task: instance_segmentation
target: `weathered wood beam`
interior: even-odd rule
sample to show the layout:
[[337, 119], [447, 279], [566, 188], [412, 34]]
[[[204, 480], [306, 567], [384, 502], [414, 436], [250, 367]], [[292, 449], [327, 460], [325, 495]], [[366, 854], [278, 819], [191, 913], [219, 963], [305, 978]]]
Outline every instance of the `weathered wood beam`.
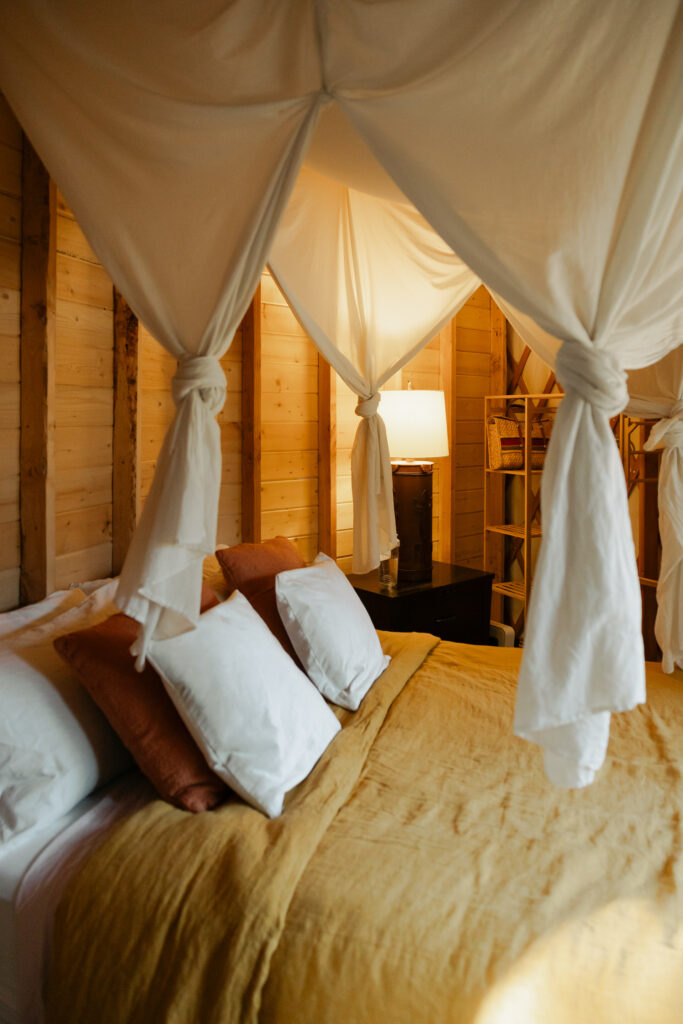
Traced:
[[455, 321], [452, 321], [441, 330], [439, 351], [440, 367], [440, 381], [444, 394], [446, 412], [449, 454], [449, 458], [441, 460], [439, 488], [440, 560], [446, 563], [452, 563], [455, 540], [454, 532], [455, 520], [455, 474], [453, 470], [455, 463], [456, 425], [454, 404], [455, 392], [453, 377], [455, 362], [454, 350], [455, 338]]
[[242, 496], [242, 541], [260, 542], [261, 538], [261, 287], [259, 283], [252, 301], [242, 321]]
[[40, 159], [24, 136], [22, 170], [22, 270], [20, 363], [21, 373], [20, 456], [21, 460], [20, 477], [21, 556], [20, 599], [23, 604], [39, 600], [55, 589], [55, 484], [54, 461], [55, 429], [56, 241], [56, 189]]
[[113, 439], [112, 518], [112, 561], [114, 574], [120, 572], [139, 517], [141, 502], [140, 477], [139, 381], [139, 326], [138, 319], [120, 292], [114, 287], [114, 416]]
[[337, 476], [336, 446], [336, 373], [322, 355], [318, 355], [318, 548], [332, 558], [336, 558], [337, 544]]

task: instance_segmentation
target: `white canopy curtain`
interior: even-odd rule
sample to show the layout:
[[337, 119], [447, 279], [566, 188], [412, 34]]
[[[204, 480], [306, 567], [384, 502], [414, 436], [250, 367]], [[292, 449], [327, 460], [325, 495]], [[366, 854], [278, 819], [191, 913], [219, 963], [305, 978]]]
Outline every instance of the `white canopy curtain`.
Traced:
[[[214, 337], [231, 333], [257, 277], [320, 104], [331, 96], [417, 210], [488, 286], [563, 342], [556, 370], [567, 392], [554, 430], [544, 480], [545, 537], [530, 608], [516, 728], [545, 747], [547, 771], [555, 781], [575, 785], [590, 781], [605, 755], [608, 712], [644, 699], [638, 591], [623, 480], [607, 425], [608, 415], [626, 406], [623, 367], [645, 366], [678, 344], [672, 318], [683, 308], [683, 17], [678, 0], [552, 3], [542, 0], [434, 0], [369, 4], [360, 0], [242, 0], [224, 7], [220, 0], [129, 0], [112, 6], [102, 0], [1, 0], [0, 84], [115, 281], [156, 336], [192, 355], [215, 356]], [[200, 548], [213, 515], [205, 501], [161, 534], [155, 523], [128, 560], [124, 604], [151, 629], [176, 629], [191, 618], [184, 577], [198, 578]], [[196, 396], [178, 442], [169, 442], [169, 462], [179, 461], [193, 423], [209, 421]], [[215, 376], [199, 374], [188, 390], [213, 400]], [[178, 572], [178, 542], [195, 568]], [[665, 339], [655, 356], [651, 338]]]
[[631, 415], [658, 419], [645, 445], [647, 450], [663, 449], [658, 486], [660, 533], [662, 544], [662, 557], [657, 592], [658, 609], [655, 625], [655, 634], [662, 652], [662, 667], [665, 672], [672, 672], [676, 664], [683, 669], [683, 341], [679, 347], [655, 365], [629, 375], [630, 400], [627, 410]]
[[[676, 665], [683, 668], [683, 315], [672, 320], [671, 331], [680, 340], [678, 346], [661, 359], [646, 368], [628, 372], [627, 382], [629, 397], [625, 412], [632, 416], [658, 420], [645, 447], [651, 451], [663, 449], [658, 489], [660, 532], [662, 547], [662, 562], [657, 591], [658, 609], [654, 632], [662, 652], [662, 670], [670, 674]], [[522, 338], [550, 367], [554, 368], [561, 342], [549, 335], [536, 324], [498, 296], [498, 300], [507, 318]], [[652, 337], [652, 350], [655, 354], [668, 346], [669, 334], [662, 338]]]
[[116, 602], [144, 625], [137, 652], [143, 657], [147, 640], [187, 630], [198, 618], [202, 558], [214, 551], [221, 466], [220, 438], [215, 416], [225, 400], [225, 378], [217, 359], [225, 352], [256, 287], [279, 218], [297, 174], [316, 116], [320, 80], [313, 12], [307, 5], [274, 5], [254, 32], [255, 5], [248, 0], [230, 4], [168, 2], [82, 3], [75, 0], [3, 3], [0, 42], [1, 86], [30, 138], [74, 211], [96, 254], [141, 320], [180, 363], [172, 388], [177, 410], [158, 459], [153, 484], [122, 572]]
[[269, 264], [287, 298], [319, 350], [360, 399], [356, 411], [360, 418], [352, 454], [352, 484], [354, 511], [353, 571], [363, 573], [375, 568], [397, 543], [390, 460], [378, 389], [447, 323], [481, 283], [411, 206], [357, 191], [305, 167], [301, 172], [271, 250]]

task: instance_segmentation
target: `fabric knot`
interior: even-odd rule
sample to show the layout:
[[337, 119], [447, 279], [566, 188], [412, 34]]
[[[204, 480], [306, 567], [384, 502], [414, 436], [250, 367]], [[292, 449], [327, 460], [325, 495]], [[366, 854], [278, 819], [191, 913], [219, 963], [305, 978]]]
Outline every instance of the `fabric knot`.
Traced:
[[647, 440], [644, 445], [644, 450], [653, 451], [659, 448], [673, 449], [678, 448], [683, 449], [683, 409], [677, 412], [675, 405], [671, 416], [660, 419], [653, 427]]
[[364, 418], [368, 418], [376, 414], [380, 400], [380, 393], [375, 391], [369, 398], [359, 401], [355, 408], [355, 414]]
[[556, 363], [556, 374], [565, 391], [574, 392], [592, 406], [602, 411], [609, 417], [616, 415], [626, 407], [629, 398], [626, 375], [616, 359], [611, 353], [577, 341], [564, 341], [558, 353]]
[[179, 360], [178, 369], [171, 382], [172, 396], [177, 406], [194, 391], [198, 392], [201, 399], [209, 408], [213, 414], [218, 413], [222, 407], [225, 399], [226, 387], [225, 375], [218, 359], [214, 356], [189, 356]]

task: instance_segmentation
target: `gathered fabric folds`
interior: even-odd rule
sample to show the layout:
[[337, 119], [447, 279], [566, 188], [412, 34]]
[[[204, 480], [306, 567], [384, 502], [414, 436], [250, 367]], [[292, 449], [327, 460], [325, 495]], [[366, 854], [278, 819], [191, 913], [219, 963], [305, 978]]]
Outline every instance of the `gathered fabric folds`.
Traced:
[[[273, 244], [269, 260], [271, 271], [320, 352], [359, 399], [356, 410], [360, 420], [354, 440], [351, 463], [353, 507], [353, 572], [364, 573], [376, 568], [397, 544], [390, 457], [378, 390], [448, 322], [482, 283], [403, 197], [364, 193], [325, 176], [307, 165], [299, 176]], [[328, 107], [323, 110], [322, 125], [334, 116], [333, 127], [345, 131], [342, 115]]]
[[[609, 712], [630, 708], [646, 699], [640, 593], [622, 465], [608, 419], [624, 407], [628, 399], [626, 376], [609, 353], [584, 345], [565, 343], [557, 354], [556, 373], [567, 394], [558, 409], [541, 482], [544, 540], [537, 563], [518, 689], [514, 732], [544, 747], [546, 771], [555, 784], [580, 787], [589, 783], [604, 761], [609, 733]], [[542, 665], [547, 673], [543, 688], [535, 685]]]
[[[117, 603], [143, 625], [132, 649], [139, 669], [144, 666], [146, 648], [151, 639], [173, 636], [191, 626], [200, 604], [201, 570], [203, 558], [214, 552], [216, 544], [216, 522], [221, 474], [220, 432], [215, 417], [222, 407], [225, 397], [225, 376], [218, 360], [210, 355], [183, 358], [172, 381], [172, 394], [177, 408], [158, 457], [157, 470], [122, 572], [117, 593]], [[140, 584], [141, 574], [143, 581], [152, 580], [154, 585]]]
[[[151, 333], [182, 364], [174, 388], [178, 408], [159, 458], [153, 487], [122, 575], [118, 603], [142, 622], [141, 659], [147, 639], [191, 627], [197, 616], [201, 555], [214, 541], [220, 460], [215, 413], [223, 393], [214, 362], [227, 350], [266, 262], [319, 350], [362, 402], [354, 457], [355, 571], [370, 570], [393, 538], [381, 407], [367, 415], [380, 389], [458, 310], [480, 282], [561, 345], [556, 367], [568, 393], [557, 415], [542, 485], [544, 535], [527, 622], [516, 729], [545, 747], [548, 774], [565, 785], [586, 784], [604, 757], [610, 713], [644, 699], [638, 588], [623, 476], [607, 418], [627, 404], [623, 372], [655, 364], [683, 341], [683, 7], [678, 0], [556, 4], [540, 0], [424, 0], [406, 17], [402, 0], [233, 0], [158, 1], [0, 0], [0, 86], [112, 279]], [[681, 581], [676, 552], [661, 593], [667, 601]], [[674, 461], [681, 456], [673, 431], [658, 434]]]

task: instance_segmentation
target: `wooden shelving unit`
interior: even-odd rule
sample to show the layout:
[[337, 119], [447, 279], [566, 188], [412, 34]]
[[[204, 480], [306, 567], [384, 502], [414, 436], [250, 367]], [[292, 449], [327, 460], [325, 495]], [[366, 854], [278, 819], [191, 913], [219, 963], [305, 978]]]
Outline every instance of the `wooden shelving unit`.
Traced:
[[[518, 635], [523, 630], [526, 610], [530, 596], [532, 583], [532, 540], [541, 536], [542, 530], [539, 520], [539, 495], [533, 484], [540, 481], [542, 469], [532, 467], [532, 425], [542, 419], [546, 421], [552, 417], [563, 394], [492, 395], [485, 398], [485, 415], [486, 451], [484, 501], [484, 556], [486, 565], [487, 551], [493, 536], [507, 537], [518, 544], [522, 562], [522, 579], [494, 579], [493, 593], [522, 602], [522, 611], [515, 624]], [[518, 421], [524, 437], [523, 469], [494, 469], [490, 467], [487, 423], [491, 415], [513, 416]], [[504, 496], [501, 502], [499, 484], [501, 477], [520, 477], [523, 482], [523, 514], [521, 522], [507, 522]]]

